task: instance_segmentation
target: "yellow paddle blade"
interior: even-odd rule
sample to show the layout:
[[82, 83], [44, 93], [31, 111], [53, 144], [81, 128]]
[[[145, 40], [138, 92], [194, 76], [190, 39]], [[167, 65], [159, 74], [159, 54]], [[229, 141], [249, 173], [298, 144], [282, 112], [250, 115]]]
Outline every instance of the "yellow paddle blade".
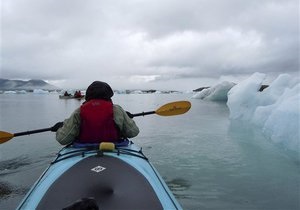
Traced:
[[183, 114], [187, 112], [191, 107], [191, 103], [188, 101], [176, 101], [178, 102], [173, 102], [166, 104], [162, 106], [154, 112], [157, 114], [163, 116], [170, 116]]
[[9, 132], [0, 131], [0, 144], [5, 143], [7, 141], [8, 141], [14, 137], [14, 134], [8, 133]]

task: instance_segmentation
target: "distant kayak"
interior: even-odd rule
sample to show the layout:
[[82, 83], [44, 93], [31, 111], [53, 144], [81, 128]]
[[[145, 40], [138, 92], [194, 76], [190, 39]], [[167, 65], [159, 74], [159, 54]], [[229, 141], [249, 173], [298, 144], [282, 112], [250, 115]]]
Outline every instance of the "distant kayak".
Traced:
[[59, 95], [59, 99], [79, 99], [79, 100], [84, 98], [85, 96], [84, 95], [80, 96], [75, 96], [71, 95], [69, 96]]
[[182, 209], [162, 178], [154, 167], [148, 160], [139, 147], [128, 141], [127, 145], [115, 147], [112, 143], [103, 143], [96, 148], [92, 147], [77, 148], [73, 146], [68, 146], [62, 149], [54, 160], [27, 194], [17, 209], [61, 209], [87, 202], [93, 201], [101, 210], [110, 209]]

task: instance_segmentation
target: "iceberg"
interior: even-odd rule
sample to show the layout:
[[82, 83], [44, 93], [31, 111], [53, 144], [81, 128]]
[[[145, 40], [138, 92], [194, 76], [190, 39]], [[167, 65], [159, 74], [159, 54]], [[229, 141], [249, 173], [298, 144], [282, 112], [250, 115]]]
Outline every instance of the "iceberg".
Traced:
[[196, 99], [200, 99], [214, 101], [227, 101], [227, 94], [231, 88], [235, 85], [235, 83], [226, 81], [224, 81], [212, 87], [204, 89], [201, 91], [192, 96], [192, 98]]
[[26, 94], [28, 92], [25, 90], [19, 90], [15, 92], [18, 94]]
[[4, 91], [4, 94], [16, 94], [18, 92], [14, 91]]
[[231, 120], [241, 120], [246, 121], [262, 130], [263, 134], [265, 135], [274, 142], [280, 144], [286, 149], [298, 152], [300, 151], [300, 87], [299, 78], [293, 78], [287, 74], [280, 74], [267, 88], [261, 92], [259, 90], [267, 75], [260, 73], [254, 73], [252, 76], [236, 85], [228, 92], [228, 99], [227, 104], [230, 114], [229, 116]]
[[39, 89], [34, 89], [33, 92], [35, 94], [48, 94], [49, 92], [50, 91]]

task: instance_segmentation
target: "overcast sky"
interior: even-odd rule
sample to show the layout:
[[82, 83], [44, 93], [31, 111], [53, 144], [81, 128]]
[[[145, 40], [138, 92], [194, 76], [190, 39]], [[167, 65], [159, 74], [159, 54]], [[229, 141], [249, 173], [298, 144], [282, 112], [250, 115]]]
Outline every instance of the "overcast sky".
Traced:
[[222, 80], [229, 80], [237, 82], [255, 72], [261, 72], [274, 77], [281, 73], [288, 73], [299, 76], [299, 0], [25, 0], [1, 0], [1, 78], [12, 79], [42, 79], [63, 88], [86, 88], [93, 80], [100, 80], [108, 82], [114, 89], [147, 88], [159, 89], [188, 90], [203, 86], [212, 85]]

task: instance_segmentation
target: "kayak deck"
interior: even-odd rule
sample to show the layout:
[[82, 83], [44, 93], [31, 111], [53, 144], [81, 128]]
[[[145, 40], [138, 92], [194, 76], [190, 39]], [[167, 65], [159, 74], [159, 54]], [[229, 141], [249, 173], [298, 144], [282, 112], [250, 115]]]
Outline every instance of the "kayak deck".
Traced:
[[48, 190], [42, 199], [37, 208], [42, 210], [47, 209], [61, 209], [80, 199], [92, 197], [97, 201], [100, 209], [121, 209], [125, 207], [128, 209], [163, 209], [156, 195], [148, 181], [134, 168], [130, 166], [123, 161], [112, 157], [104, 156], [103, 157], [91, 156], [79, 162], [73, 166], [55, 181]]
[[90, 198], [94, 198], [100, 209], [182, 209], [160, 176], [155, 169], [143, 154], [133, 143], [130, 147], [120, 148], [113, 152], [103, 152], [98, 150], [67, 148], [63, 149], [28, 194], [19, 207], [19, 209], [26, 209], [30, 208], [37, 209], [62, 209], [81, 199]]

